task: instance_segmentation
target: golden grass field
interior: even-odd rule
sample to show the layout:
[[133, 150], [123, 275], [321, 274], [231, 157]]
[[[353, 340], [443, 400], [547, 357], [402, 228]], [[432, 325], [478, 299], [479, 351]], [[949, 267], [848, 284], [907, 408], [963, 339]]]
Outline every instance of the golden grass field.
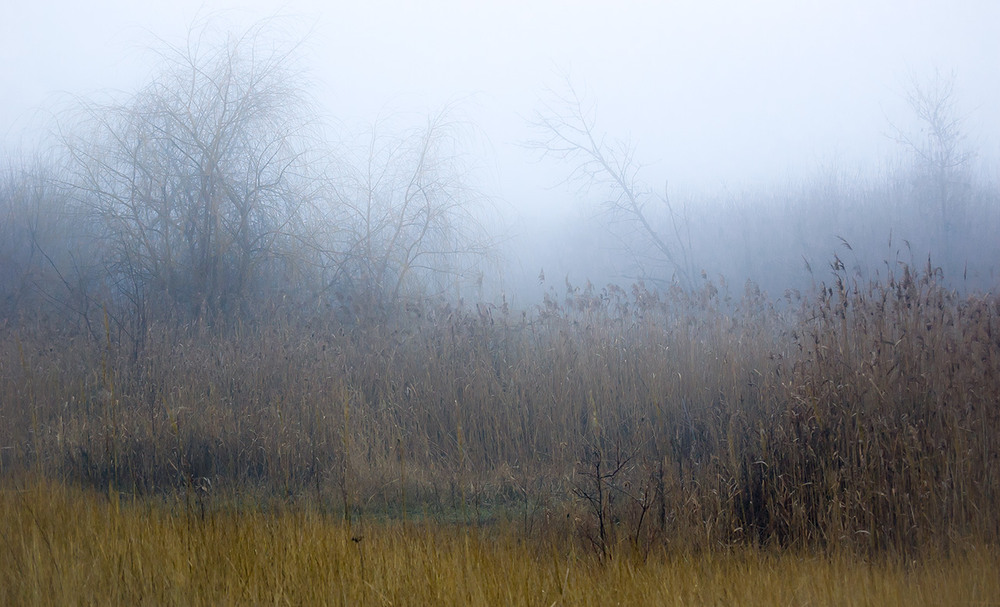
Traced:
[[952, 554], [868, 561], [848, 554], [822, 554], [741, 548], [672, 554], [653, 549], [645, 558], [627, 550], [605, 562], [568, 544], [544, 540], [528, 541], [504, 524], [486, 528], [436, 523], [374, 522], [353, 528], [341, 519], [309, 508], [289, 507], [269, 512], [258, 510], [200, 513], [186, 510], [184, 504], [152, 500], [124, 500], [53, 483], [37, 483], [0, 492], [0, 535], [4, 545], [0, 562], [0, 603], [7, 605], [99, 604], [216, 605], [761, 605], [1000, 605], [1000, 554], [996, 547], [970, 545]]
[[739, 296], [709, 282], [696, 292], [574, 288], [522, 313], [495, 306], [468, 308], [426, 304], [383, 319], [351, 321], [278, 313], [225, 327], [153, 322], [138, 339], [106, 322], [101, 335], [72, 326], [26, 321], [0, 335], [0, 605], [41, 604], [691, 605], [1000, 605], [1000, 299], [993, 295], [959, 294], [939, 286], [933, 268], [860, 284], [834, 263], [835, 280], [808, 295], [789, 293], [776, 304], [750, 285]]

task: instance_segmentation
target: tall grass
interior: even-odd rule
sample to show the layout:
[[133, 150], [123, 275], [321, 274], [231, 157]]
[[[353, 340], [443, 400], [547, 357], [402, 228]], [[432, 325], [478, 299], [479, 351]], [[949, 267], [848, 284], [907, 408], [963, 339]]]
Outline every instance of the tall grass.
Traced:
[[505, 306], [413, 305], [379, 322], [285, 311], [223, 328], [151, 323], [138, 348], [124, 345], [110, 325], [100, 341], [52, 323], [25, 324], [0, 336], [0, 464], [7, 479], [28, 473], [135, 495], [178, 495], [207, 511], [221, 503], [303, 503], [350, 520], [437, 518], [480, 525], [504, 522], [531, 536], [556, 534], [607, 561], [627, 545], [640, 554], [760, 546], [905, 554], [952, 547], [972, 537], [989, 544], [998, 542], [1000, 402], [1000, 302], [995, 295], [956, 295], [940, 286], [935, 269], [888, 268], [888, 275], [862, 283], [835, 260], [830, 284], [773, 303], [750, 283], [739, 294], [706, 280], [696, 292], [566, 286], [532, 310], [512, 311]]
[[73, 604], [242, 605], [246, 604], [415, 605], [788, 605], [986, 605], [1000, 596], [996, 547], [968, 548], [943, 559], [942, 554], [912, 562], [890, 559], [867, 562], [845, 554], [820, 556], [803, 553], [736, 548], [721, 552], [653, 552], [643, 557], [630, 551], [607, 563], [564, 542], [524, 542], [518, 530], [502, 525], [487, 528], [394, 522], [352, 528], [338, 517], [320, 513], [310, 505], [240, 511], [224, 509], [198, 513], [177, 500], [135, 500], [43, 482], [0, 490], [0, 602], [6, 605]]

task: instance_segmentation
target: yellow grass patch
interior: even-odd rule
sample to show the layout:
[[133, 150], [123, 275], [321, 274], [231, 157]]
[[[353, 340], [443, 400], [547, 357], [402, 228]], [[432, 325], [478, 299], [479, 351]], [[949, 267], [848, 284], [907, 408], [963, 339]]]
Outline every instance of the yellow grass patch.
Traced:
[[531, 539], [504, 523], [481, 529], [437, 523], [353, 522], [306, 507], [211, 508], [203, 513], [182, 501], [130, 500], [38, 481], [23, 489], [5, 488], [0, 497], [0, 604], [146, 604], [527, 605], [887, 605], [996, 604], [1000, 599], [1000, 550], [995, 546], [971, 546], [951, 554], [929, 554], [914, 560], [882, 559], [871, 562], [841, 554], [823, 555], [747, 548], [673, 553], [656, 550], [643, 558], [622, 547], [610, 561], [601, 562], [571, 539], [549, 534]]

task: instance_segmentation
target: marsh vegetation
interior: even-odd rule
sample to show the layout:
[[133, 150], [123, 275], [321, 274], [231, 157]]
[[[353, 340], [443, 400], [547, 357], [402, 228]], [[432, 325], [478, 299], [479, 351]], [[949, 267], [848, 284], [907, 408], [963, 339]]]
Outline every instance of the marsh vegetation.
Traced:
[[[488, 202], [468, 183], [455, 125], [440, 114], [419, 129], [392, 135], [374, 129], [363, 148], [330, 153], [282, 52], [260, 53], [257, 30], [219, 47], [167, 49], [162, 74], [133, 97], [78, 106], [53, 155], [9, 165], [2, 177], [0, 352], [0, 603], [64, 602], [426, 604], [789, 603], [934, 603], [996, 600], [1000, 522], [1000, 300], [992, 288], [998, 195], [994, 184], [975, 176], [956, 130], [925, 142], [906, 140], [922, 161], [881, 180], [820, 188], [829, 205], [813, 216], [789, 202], [810, 187], [767, 199], [751, 223], [752, 199], [697, 211], [643, 185], [629, 147], [604, 146], [585, 110], [542, 126], [557, 138], [579, 122], [587, 141], [569, 140], [568, 156], [584, 154], [587, 188], [605, 188], [617, 229], [632, 229], [628, 264], [641, 264], [643, 280], [602, 285], [539, 274], [536, 302], [512, 304], [483, 277], [496, 269], [499, 240], [480, 211]], [[803, 276], [770, 261], [791, 256], [789, 241], [765, 250], [751, 240], [778, 240], [766, 213], [782, 214], [788, 231], [801, 241], [866, 208], [854, 246], [846, 239]], [[939, 96], [914, 88], [914, 108], [948, 109], [952, 92], [939, 82]], [[738, 248], [738, 259], [697, 271]], [[941, 245], [943, 262], [921, 252]], [[728, 266], [739, 283], [719, 277]], [[910, 203], [905, 222], [893, 217]]]

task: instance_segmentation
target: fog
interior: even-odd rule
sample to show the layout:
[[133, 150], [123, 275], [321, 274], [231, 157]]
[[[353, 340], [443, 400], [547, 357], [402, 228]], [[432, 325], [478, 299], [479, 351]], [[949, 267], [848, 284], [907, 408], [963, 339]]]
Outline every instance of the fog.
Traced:
[[[596, 140], [630, 151], [640, 192], [669, 199], [671, 212], [649, 210], [655, 233], [676, 235], [685, 256], [689, 282], [703, 272], [711, 279], [722, 276], [739, 289], [748, 277], [778, 296], [783, 288], [804, 288], [825, 276], [823, 269], [838, 254], [862, 276], [897, 256], [921, 264], [928, 253], [975, 289], [995, 288], [998, 159], [1000, 155], [1000, 4], [988, 1], [848, 1], [831, 4], [773, 1], [748, 3], [714, 1], [601, 3], [593, 2], [239, 2], [173, 2], [21, 3], [8, 7], [0, 35], [0, 133], [7, 156], [22, 157], [67, 128], [65, 112], [81, 99], [121, 99], [144, 87], [157, 71], [156, 47], [186, 45], [190, 31], [239, 32], [266, 19], [275, 45], [291, 47], [313, 110], [336, 142], [364, 142], [373, 124], [390, 133], [421, 127], [444, 108], [461, 129], [457, 139], [464, 181], [487, 207], [483, 220], [494, 238], [496, 255], [468, 297], [532, 302], [552, 284], [644, 280], [665, 286], [680, 277], [677, 263], [664, 261], [629, 215], [609, 214], [605, 202], [616, 196], [605, 179], [571, 179], [579, 160], [546, 156], [537, 146], [539, 117], [567, 109], [552, 100], [573, 90], [593, 123]], [[941, 218], [913, 202], [915, 177], [899, 177], [912, 164], [913, 146], [899, 143], [901, 133], [924, 133], [906, 94], [943, 83], [953, 87], [949, 108], [960, 121], [960, 143], [970, 153], [962, 168], [963, 215], [945, 236], [948, 252], [930, 225]]]

